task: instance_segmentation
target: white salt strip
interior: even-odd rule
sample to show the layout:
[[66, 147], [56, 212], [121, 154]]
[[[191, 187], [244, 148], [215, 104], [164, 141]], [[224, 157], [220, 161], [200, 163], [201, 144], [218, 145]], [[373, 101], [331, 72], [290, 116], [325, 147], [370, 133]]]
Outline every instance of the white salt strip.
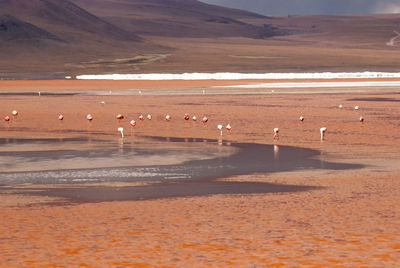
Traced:
[[400, 81], [370, 81], [368, 82], [306, 82], [302, 83], [302, 82], [278, 83], [261, 83], [255, 84], [237, 85], [223, 86], [221, 87], [228, 88], [246, 88], [250, 89], [263, 88], [327, 88], [350, 87], [400, 87]]
[[95, 75], [80, 75], [76, 77], [77, 79], [88, 80], [206, 80], [210, 79], [219, 80], [232, 80], [255, 79], [337, 79], [360, 78], [400, 78], [400, 73], [378, 72], [360, 72], [350, 73], [342, 72], [334, 73], [330, 72], [318, 73], [233, 73], [224, 72], [220, 73], [188, 73], [176, 74], [160, 73], [138, 74], [117, 74]]

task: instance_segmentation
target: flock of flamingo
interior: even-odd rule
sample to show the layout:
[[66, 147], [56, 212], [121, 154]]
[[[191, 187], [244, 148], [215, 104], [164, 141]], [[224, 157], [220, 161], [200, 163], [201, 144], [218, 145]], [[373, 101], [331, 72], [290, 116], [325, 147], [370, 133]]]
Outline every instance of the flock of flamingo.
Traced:
[[[320, 135], [321, 141], [323, 141], [327, 132], [327, 127], [320, 127]], [[280, 129], [275, 127], [273, 130], [274, 135], [274, 139], [279, 139], [279, 135]], [[220, 132], [220, 136], [222, 136], [224, 127], [222, 124], [217, 124], [217, 128]], [[117, 130], [121, 135], [122, 139], [124, 136], [124, 127], [118, 127]], [[87, 114], [86, 118], [90, 123], [94, 119], [93, 115]], [[224, 128], [229, 132], [232, 128], [229, 122]], [[18, 116], [18, 111], [13, 109], [12, 114], [13, 118]], [[116, 117], [117, 120], [121, 120], [125, 117], [121, 114], [117, 114]], [[165, 119], [168, 123], [172, 118], [169, 114], [165, 115]], [[201, 121], [205, 124], [208, 122], [208, 117], [204, 116]], [[184, 116], [184, 120], [188, 121], [190, 118], [189, 114], [186, 113]], [[57, 119], [61, 121], [64, 120], [64, 116], [60, 113]], [[136, 125], [136, 121], [131, 119], [130, 124], [134, 128]], [[299, 118], [299, 122], [304, 122], [305, 118], [302, 114]], [[7, 122], [11, 121], [11, 116], [7, 116], [3, 119]], [[138, 118], [142, 121], [146, 118], [141, 114]], [[148, 120], [152, 120], [152, 115], [148, 114], [146, 117]], [[364, 121], [364, 117], [360, 116], [359, 120], [362, 124]], [[193, 121], [197, 121], [197, 117], [193, 114], [192, 119]], [[343, 109], [343, 105], [341, 103], [338, 107], [339, 109]], [[359, 110], [359, 106], [355, 106], [354, 109]], [[101, 102], [101, 104], [105, 104], [105, 102]]]

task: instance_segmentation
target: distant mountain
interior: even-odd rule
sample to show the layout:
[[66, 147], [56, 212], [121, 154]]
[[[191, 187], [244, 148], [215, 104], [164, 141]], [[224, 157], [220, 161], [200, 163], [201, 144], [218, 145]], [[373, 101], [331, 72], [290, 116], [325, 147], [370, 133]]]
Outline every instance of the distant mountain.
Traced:
[[[138, 41], [141, 39], [136, 35], [119, 28], [93, 15], [71, 2], [66, 0], [0, 0], [0, 15], [7, 16], [21, 22], [28, 23], [34, 26], [61, 38], [67, 41], [76, 41], [84, 36], [100, 37], [104, 38], [121, 40]], [[15, 27], [14, 32], [20, 29], [26, 31], [26, 27], [23, 29]]]
[[206, 4], [196, 0], [72, 0], [73, 2], [105, 20], [114, 24], [126, 30], [145, 35], [172, 37], [243, 37], [261, 39], [284, 34], [280, 29], [269, 24], [256, 25], [242, 21], [245, 19], [266, 19], [267, 17], [257, 14], [240, 10], [227, 8]]
[[15, 71], [15, 72], [36, 71], [62, 70], [74, 68], [82, 62], [87, 62], [107, 58], [119, 58], [122, 54], [131, 56], [146, 52], [159, 50], [160, 46], [153, 45], [136, 34], [118, 27], [92, 14], [68, 0], [0, 0], [0, 56], [3, 60], [0, 64], [0, 72]]
[[291, 71], [295, 72], [314, 71], [360, 71], [365, 70], [380, 71], [397, 71], [400, 58], [400, 14], [338, 16], [296, 16], [268, 17], [245, 11], [206, 4], [196, 0], [0, 0], [0, 77], [32, 77], [58, 77], [64, 74], [105, 73], [174, 72], [209, 72], [220, 71], [246, 72]]

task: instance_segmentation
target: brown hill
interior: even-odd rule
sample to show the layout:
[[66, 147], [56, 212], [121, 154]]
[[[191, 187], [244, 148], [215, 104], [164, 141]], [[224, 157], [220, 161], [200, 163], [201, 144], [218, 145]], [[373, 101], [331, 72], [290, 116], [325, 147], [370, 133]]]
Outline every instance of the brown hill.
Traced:
[[132, 33], [123, 30], [93, 15], [69, 1], [65, 0], [0, 0], [0, 11], [2, 15], [8, 15], [25, 22], [36, 26], [57, 35], [57, 34], [66, 37], [62, 39], [79, 39], [81, 34], [88, 35], [99, 36], [106, 38], [135, 41], [141, 40], [140, 38]]
[[241, 10], [227, 8], [206, 4], [196, 0], [85, 0], [71, 0], [75, 3], [102, 18], [124, 29], [143, 35], [148, 35], [170, 37], [243, 37], [260, 39], [278, 35], [283, 35], [285, 33], [272, 25], [266, 24], [256, 25], [242, 21], [243, 18], [264, 19], [267, 17]]
[[23, 72], [55, 70], [60, 71], [67, 69], [70, 64], [75, 64], [81, 61], [90, 61], [109, 56], [118, 57], [122, 53], [127, 54], [134, 46], [136, 54], [160, 47], [154, 46], [137, 35], [113, 25], [90, 13], [71, 2], [66, 0], [0, 0], [0, 44], [2, 63], [0, 67], [0, 72]]
[[[63, 72], [61, 74], [159, 72], [205, 72], [222, 71], [239, 72], [370, 71], [400, 71], [400, 15], [318, 16], [302, 16], [268, 17], [244, 11], [208, 5], [196, 0], [15, 0], [0, 0], [0, 55], [2, 59], [0, 63], [0, 77], [27, 77], [26, 72]], [[10, 72], [19, 72], [18, 76]]]
[[396, 35], [394, 31], [400, 31], [400, 14], [374, 14], [370, 15], [315, 15], [278, 17], [273, 19], [267, 19], [268, 22], [278, 27], [285, 29], [289, 34], [284, 39], [296, 42], [305, 42], [334, 47], [373, 48], [387, 49], [387, 42]]

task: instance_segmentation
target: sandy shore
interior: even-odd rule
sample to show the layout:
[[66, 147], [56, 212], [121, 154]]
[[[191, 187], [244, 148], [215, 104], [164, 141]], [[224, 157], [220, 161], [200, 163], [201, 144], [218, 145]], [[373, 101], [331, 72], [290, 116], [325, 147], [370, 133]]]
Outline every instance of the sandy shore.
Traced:
[[[186, 137], [216, 139], [219, 134], [215, 125], [231, 123], [232, 133], [224, 135], [224, 140], [239, 142], [287, 145], [321, 150], [320, 158], [331, 161], [366, 165], [364, 169], [335, 171], [327, 170], [300, 170], [286, 173], [243, 175], [223, 180], [251, 181], [320, 187], [306, 192], [244, 195], [223, 195], [138, 201], [92, 203], [76, 205], [47, 205], [54, 199], [15, 195], [3, 191], [0, 197], [1, 214], [0, 221], [0, 266], [15, 267], [39, 267], [55, 265], [96, 267], [101, 266], [124, 267], [175, 266], [236, 266], [240, 267], [265, 266], [303, 266], [330, 267], [335, 266], [398, 267], [400, 260], [400, 129], [400, 94], [376, 91], [360, 93], [290, 95], [284, 94], [260, 95], [127, 96], [27, 96], [5, 95], [0, 98], [0, 116], [11, 115], [13, 108], [19, 111], [18, 118], [0, 124], [1, 137], [99, 137], [113, 139], [118, 137], [115, 115], [120, 112], [127, 117], [120, 123], [128, 130], [130, 119], [136, 119], [140, 113], [153, 115], [153, 120], [140, 123], [125, 138], [130, 139], [140, 136]], [[126, 82], [105, 84], [100, 81], [64, 81], [0, 81], [0, 91], [34, 91], [39, 85], [47, 90], [95, 90], [116, 87], [120, 89], [135, 87], [145, 88], [199, 88], [227, 84], [220, 81], [143, 82], [140, 86]], [[183, 122], [183, 113], [209, 116], [208, 127], [193, 122]], [[319, 130], [323, 126], [328, 128], [326, 140], [320, 143]], [[273, 141], [273, 127], [281, 128], [279, 141]], [[95, 118], [90, 125], [84, 117], [91, 112]], [[66, 118], [61, 124], [57, 119], [59, 112]], [[168, 113], [174, 119], [168, 123], [163, 118]], [[298, 119], [301, 114], [306, 118], [302, 124]], [[360, 115], [366, 119], [363, 124], [359, 122]], [[240, 85], [244, 81], [229, 81]], [[355, 105], [361, 106], [358, 111], [353, 110]], [[125, 187], [111, 184], [105, 187]], [[337, 109], [340, 103], [344, 109]]]
[[400, 79], [396, 78], [367, 78], [363, 79], [277, 79], [233, 80], [168, 80], [162, 81], [140, 80], [119, 80], [115, 81], [111, 80], [0, 80], [0, 92], [10, 92], [14, 91], [23, 92], [54, 91], [76, 91], [99, 90], [127, 90], [132, 89], [136, 90], [145, 89], [155, 89], [159, 90], [205, 88], [223, 86], [234, 86], [246, 84], [279, 83], [287, 83], [298, 82], [300, 83], [311, 82], [392, 82], [399, 81]]

